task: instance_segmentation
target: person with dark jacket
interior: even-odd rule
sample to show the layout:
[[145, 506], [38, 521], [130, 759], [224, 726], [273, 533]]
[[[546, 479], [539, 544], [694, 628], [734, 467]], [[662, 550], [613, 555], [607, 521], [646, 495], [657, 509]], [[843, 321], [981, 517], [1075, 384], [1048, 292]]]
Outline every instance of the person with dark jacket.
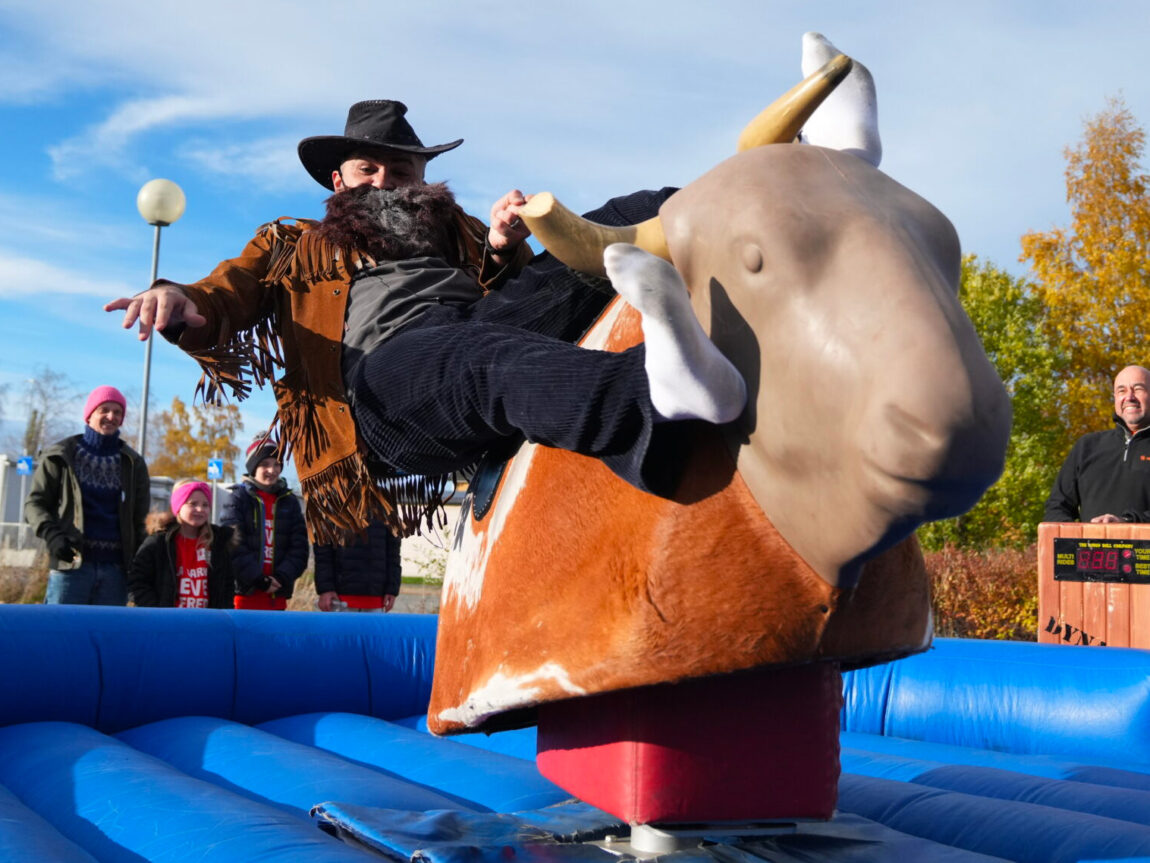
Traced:
[[1086, 434], [1076, 442], [1058, 474], [1045, 508], [1043, 521], [1108, 523], [1119, 522], [1150, 522], [1150, 371], [1140, 366], [1127, 366], [1114, 379], [1114, 429]]
[[48, 547], [50, 568], [45, 603], [123, 605], [127, 602], [126, 572], [145, 535], [145, 519], [150, 506], [150, 481], [144, 459], [120, 439], [120, 431], [127, 403], [122, 393], [112, 386], [99, 386], [89, 394], [84, 407], [85, 432], [62, 440], [42, 450], [24, 506], [24, 518]]
[[283, 465], [280, 459], [278, 445], [268, 434], [260, 434], [247, 449], [245, 466], [247, 473], [241, 483], [234, 487], [224, 506], [220, 522], [235, 528], [239, 537], [232, 556], [235, 579], [234, 607], [240, 609], [284, 610], [292, 595], [295, 581], [308, 565], [309, 544], [305, 520], [298, 500], [281, 477]]
[[315, 587], [318, 597], [318, 609], [325, 612], [337, 610], [364, 612], [387, 612], [392, 609], [401, 586], [401, 542], [382, 521], [373, 521], [368, 527], [363, 537], [348, 545], [316, 544], [315, 549]]
[[153, 513], [147, 519], [150, 534], [132, 560], [127, 586], [134, 604], [139, 607], [232, 608], [234, 584], [231, 558], [232, 528], [210, 524], [211, 488], [204, 482], [182, 482], [173, 487], [170, 513]]

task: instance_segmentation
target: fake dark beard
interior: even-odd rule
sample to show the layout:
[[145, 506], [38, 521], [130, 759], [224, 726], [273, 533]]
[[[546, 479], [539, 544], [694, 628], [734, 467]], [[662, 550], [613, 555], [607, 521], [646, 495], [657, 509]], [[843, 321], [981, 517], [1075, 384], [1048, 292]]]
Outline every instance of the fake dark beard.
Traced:
[[444, 183], [401, 187], [393, 190], [382, 190], [366, 185], [338, 192], [326, 200], [326, 216], [316, 230], [318, 234], [337, 246], [356, 249], [378, 260], [402, 260], [424, 256], [437, 256], [451, 261], [455, 244], [452, 242], [455, 198]]

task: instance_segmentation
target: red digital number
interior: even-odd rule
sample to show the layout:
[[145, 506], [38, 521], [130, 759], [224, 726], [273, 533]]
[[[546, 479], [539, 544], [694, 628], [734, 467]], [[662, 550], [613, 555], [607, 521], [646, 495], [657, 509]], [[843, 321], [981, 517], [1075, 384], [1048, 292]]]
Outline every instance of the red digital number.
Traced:
[[1093, 549], [1086, 547], [1078, 547], [1077, 552], [1077, 569], [1082, 572], [1092, 572], [1103, 571], [1116, 572], [1118, 565], [1118, 550]]

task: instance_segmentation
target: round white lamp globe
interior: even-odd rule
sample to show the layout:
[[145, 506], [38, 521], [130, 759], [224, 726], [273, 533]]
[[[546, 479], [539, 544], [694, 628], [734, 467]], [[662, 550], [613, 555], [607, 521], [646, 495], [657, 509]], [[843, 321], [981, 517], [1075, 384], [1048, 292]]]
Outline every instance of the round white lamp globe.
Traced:
[[182, 189], [175, 183], [166, 179], [153, 179], [142, 186], [137, 196], [137, 207], [140, 214], [149, 224], [163, 226], [171, 225], [183, 215], [186, 204], [186, 198]]

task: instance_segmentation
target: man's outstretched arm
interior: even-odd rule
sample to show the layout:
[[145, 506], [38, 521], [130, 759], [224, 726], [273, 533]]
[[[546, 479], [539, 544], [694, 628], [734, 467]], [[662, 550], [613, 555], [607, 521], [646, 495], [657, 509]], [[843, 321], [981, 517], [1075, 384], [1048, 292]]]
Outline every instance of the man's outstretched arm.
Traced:
[[105, 312], [124, 310], [125, 314], [122, 326], [126, 329], [138, 324], [140, 341], [146, 340], [153, 329], [163, 332], [170, 325], [184, 325], [190, 327], [202, 327], [207, 321], [200, 313], [197, 307], [180, 286], [169, 282], [158, 281], [154, 286], [131, 298], [119, 298], [104, 305]]
[[104, 307], [106, 311], [124, 311], [124, 328], [138, 325], [141, 340], [155, 330], [197, 360], [206, 376], [201, 381], [205, 398], [213, 401], [218, 390], [230, 390], [232, 395], [242, 400], [253, 385], [260, 386], [274, 377], [277, 355], [264, 349], [278, 337], [271, 324], [280, 283], [285, 279], [294, 259], [296, 244], [311, 223], [283, 219], [263, 225], [238, 257], [221, 262], [207, 277], [183, 286], [162, 278], [136, 297], [115, 299]]

